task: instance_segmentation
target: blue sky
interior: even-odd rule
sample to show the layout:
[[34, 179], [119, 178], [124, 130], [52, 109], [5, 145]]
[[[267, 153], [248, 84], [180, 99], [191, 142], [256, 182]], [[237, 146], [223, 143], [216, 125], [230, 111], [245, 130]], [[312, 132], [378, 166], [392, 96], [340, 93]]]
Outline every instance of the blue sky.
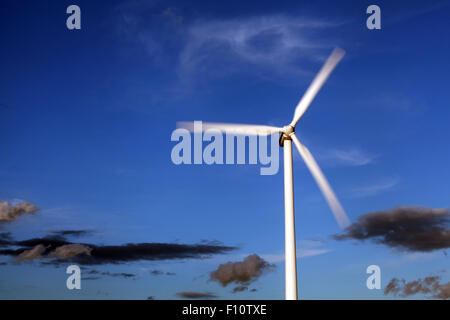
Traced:
[[[0, 230], [19, 240], [44, 236], [48, 230], [94, 230], [92, 234], [76, 241], [109, 245], [151, 242], [194, 244], [206, 239], [239, 249], [205, 259], [148, 261], [98, 266], [100, 271], [136, 273], [135, 279], [109, 277], [83, 282], [83, 290], [67, 291], [65, 267], [42, 266], [38, 260], [0, 266], [0, 298], [75, 298], [174, 299], [180, 291], [212, 292], [220, 298], [284, 299], [284, 212], [282, 167], [276, 176], [260, 176], [259, 165], [174, 165], [169, 155], [175, 143], [169, 140], [177, 121], [192, 120], [285, 125], [291, 120], [295, 105], [335, 45], [348, 52], [297, 126], [298, 136], [314, 154], [352, 221], [367, 213], [402, 206], [424, 206], [430, 208], [447, 208], [450, 193], [449, 109], [449, 1], [376, 1], [381, 8], [382, 30], [368, 30], [365, 25], [367, 2], [305, 1], [214, 2], [140, 1], [76, 1], [3, 1], [0, 5], [1, 48], [0, 53], [0, 200], [15, 203], [27, 200], [41, 210], [0, 226]], [[448, 269], [449, 259], [442, 251], [405, 253], [371, 243], [339, 242], [330, 238], [340, 230], [301, 158], [294, 154], [294, 185], [300, 290], [300, 299], [387, 299], [381, 290], [366, 289], [366, 267], [375, 263], [381, 267], [383, 287], [394, 277], [412, 280]], [[226, 261], [237, 261], [255, 253], [276, 266], [273, 271], [263, 275], [249, 286], [258, 290], [231, 294], [232, 287], [208, 280], [210, 272]], [[81, 6], [82, 30], [66, 29], [66, 9], [71, 3]], [[151, 276], [150, 270], [176, 273], [172, 276]], [[0, 256], [1, 261], [10, 261], [10, 257]]]

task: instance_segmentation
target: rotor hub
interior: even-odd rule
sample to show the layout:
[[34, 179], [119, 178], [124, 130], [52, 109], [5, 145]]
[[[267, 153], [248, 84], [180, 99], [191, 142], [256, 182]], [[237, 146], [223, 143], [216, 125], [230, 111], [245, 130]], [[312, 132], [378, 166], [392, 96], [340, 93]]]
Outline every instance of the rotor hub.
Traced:
[[290, 134], [291, 136], [294, 132], [295, 134], [295, 128], [293, 127], [294, 126], [288, 125], [283, 128], [283, 132], [280, 133], [279, 143], [280, 147], [283, 147], [284, 145], [284, 141], [287, 140], [291, 140]]
[[288, 125], [284, 127], [283, 129], [284, 135], [285, 133], [288, 137], [289, 136], [293, 133], [295, 132], [295, 128], [293, 126], [289, 125]]

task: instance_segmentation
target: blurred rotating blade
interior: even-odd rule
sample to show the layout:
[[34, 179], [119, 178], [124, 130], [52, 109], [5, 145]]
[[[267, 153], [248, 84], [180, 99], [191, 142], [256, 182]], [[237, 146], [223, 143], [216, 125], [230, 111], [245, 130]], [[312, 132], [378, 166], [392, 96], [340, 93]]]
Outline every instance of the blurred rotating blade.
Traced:
[[281, 128], [263, 125], [236, 124], [224, 123], [213, 123], [203, 122], [197, 121], [199, 122], [178, 122], [176, 127], [186, 129], [192, 132], [195, 130], [204, 131], [212, 129], [216, 129], [223, 132], [232, 134], [241, 135], [256, 135], [265, 136], [281, 132], [284, 130]]
[[344, 229], [350, 225], [350, 222], [345, 212], [336, 196], [318, 165], [312, 155], [309, 151], [298, 139], [294, 134], [290, 135], [299, 152], [302, 157], [324, 196], [330, 207], [341, 229]]
[[319, 72], [316, 76], [303, 96], [297, 106], [295, 110], [293, 119], [290, 125], [294, 127], [302, 116], [306, 111], [315, 97], [330, 75], [336, 66], [343, 57], [345, 55], [345, 51], [339, 48], [335, 48]]

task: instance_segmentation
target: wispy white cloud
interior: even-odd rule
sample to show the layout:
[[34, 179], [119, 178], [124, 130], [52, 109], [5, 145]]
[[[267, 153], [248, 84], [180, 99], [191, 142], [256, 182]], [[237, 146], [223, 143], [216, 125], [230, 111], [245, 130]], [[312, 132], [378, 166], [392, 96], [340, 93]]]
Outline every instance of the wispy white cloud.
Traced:
[[161, 9], [161, 6], [132, 2], [126, 5], [119, 6], [115, 12], [118, 16], [115, 20], [120, 22], [117, 28], [119, 36], [125, 41], [139, 44], [148, 54], [149, 58], [157, 64], [165, 63], [178, 73], [182, 82], [195, 80], [198, 75], [218, 76], [231, 72], [254, 71], [258, 73], [267, 72], [284, 76], [295, 74], [313, 72], [309, 68], [311, 62], [324, 60], [336, 42], [327, 40], [332, 37], [332, 29], [343, 22], [338, 21], [334, 22], [315, 18], [292, 16], [284, 14], [276, 14], [222, 18], [199, 19], [193, 16], [184, 17], [182, 12], [174, 8]]
[[356, 187], [347, 192], [347, 197], [360, 198], [365, 197], [374, 196], [387, 191], [393, 188], [398, 185], [399, 179], [395, 178], [391, 178], [386, 180], [377, 182], [372, 184]]
[[[306, 249], [302, 248], [304, 249], [298, 249], [297, 252], [297, 258], [301, 258], [310, 257], [321, 255], [327, 253], [331, 251], [330, 249]], [[284, 262], [285, 258], [284, 254], [280, 253], [281, 254], [262, 254], [261, 257], [268, 262], [271, 263]]]
[[331, 148], [333, 149], [322, 150], [318, 152], [317, 156], [319, 160], [327, 165], [332, 166], [346, 166], [350, 167], [363, 166], [368, 165], [372, 163], [376, 160], [378, 156], [369, 153], [363, 150], [354, 147], [354, 148], [343, 149]]
[[284, 15], [268, 15], [266, 16], [248, 17], [235, 19], [197, 22], [187, 28], [186, 44], [180, 55], [180, 66], [183, 73], [192, 72], [210, 64], [225, 63], [227, 68], [237, 63], [256, 65], [265, 69], [269, 68], [278, 72], [303, 72], [307, 69], [298, 62], [321, 60], [323, 53], [323, 49], [329, 49], [331, 45], [326, 45], [316, 37], [312, 37], [312, 32], [322, 29], [327, 29], [336, 25], [332, 23], [318, 20], [295, 18]]
[[297, 256], [298, 258], [311, 257], [321, 255], [327, 253], [331, 251], [331, 249], [299, 249], [301, 250], [297, 250]]
[[396, 92], [390, 92], [387, 87], [386, 90], [381, 90], [381, 92], [367, 93], [363, 99], [358, 99], [354, 100], [354, 104], [359, 107], [363, 106], [377, 112], [400, 112], [403, 114], [415, 115], [420, 114], [427, 108], [427, 103], [419, 96], [411, 96], [411, 94], [405, 95], [407, 94]]
[[[325, 248], [322, 247], [324, 242], [320, 240], [310, 239], [305, 239], [298, 241], [297, 245], [298, 245], [296, 257], [299, 258], [311, 257], [320, 255], [325, 254], [331, 251], [331, 249]], [[285, 257], [283, 253], [278, 254], [262, 254], [261, 257], [265, 260], [271, 263], [281, 262], [285, 260]]]

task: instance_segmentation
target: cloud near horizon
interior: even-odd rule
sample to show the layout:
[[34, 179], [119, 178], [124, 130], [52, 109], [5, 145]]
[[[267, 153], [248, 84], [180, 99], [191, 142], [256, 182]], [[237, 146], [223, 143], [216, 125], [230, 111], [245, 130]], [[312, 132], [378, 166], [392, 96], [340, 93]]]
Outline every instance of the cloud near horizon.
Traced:
[[99, 276], [90, 277], [89, 276], [90, 280], [96, 280], [101, 278], [100, 275], [105, 276], [117, 277], [130, 278], [136, 277], [136, 274], [122, 272], [116, 273], [112, 273], [108, 271], [99, 271], [94, 269], [86, 272], [87, 274], [92, 275], [97, 275]]
[[219, 282], [224, 287], [231, 283], [235, 283], [243, 285], [247, 285], [252, 282], [258, 279], [262, 275], [267, 272], [271, 271], [275, 266], [269, 263], [256, 254], [252, 254], [247, 257], [242, 261], [234, 262], [228, 262], [224, 264], [220, 264], [218, 268], [210, 273], [210, 280]]
[[91, 230], [47, 230], [47, 233], [50, 233], [54, 235], [64, 237], [68, 236], [77, 237], [87, 236], [92, 234], [95, 232]]
[[32, 204], [26, 201], [16, 205], [11, 205], [8, 201], [0, 202], [0, 224], [2, 223], [11, 222], [18, 219], [21, 216], [25, 214], [32, 214], [40, 209]]
[[248, 290], [248, 287], [246, 286], [235, 286], [237, 287], [233, 288], [232, 293], [234, 293], [246, 291]]
[[6, 246], [10, 244], [12, 240], [11, 233], [9, 232], [1, 232], [0, 235], [0, 246]]
[[180, 292], [176, 294], [178, 296], [185, 299], [202, 299], [215, 298], [218, 296], [214, 294], [209, 292], [198, 292], [188, 291], [186, 292]]
[[169, 276], [173, 276], [177, 274], [173, 272], [165, 272], [161, 270], [152, 270], [150, 273], [151, 275], [156, 276], [164, 275]]
[[392, 294], [395, 296], [406, 297], [417, 294], [424, 294], [429, 296], [433, 298], [442, 299], [450, 299], [450, 282], [444, 283], [440, 283], [441, 276], [428, 276], [423, 279], [419, 278], [420, 279], [408, 282], [403, 279], [400, 280], [396, 278], [391, 279], [384, 291], [384, 295]]
[[369, 213], [359, 216], [357, 221], [350, 225], [343, 234], [334, 235], [333, 238], [339, 241], [352, 239], [359, 241], [369, 240], [378, 244], [382, 244], [399, 251], [420, 252], [427, 252], [442, 249], [450, 248], [450, 213], [448, 209], [435, 209], [423, 207], [402, 206], [389, 210]]
[[158, 243], [131, 243], [120, 245], [101, 245], [82, 243], [73, 243], [60, 236], [49, 236], [42, 238], [36, 238], [19, 241], [8, 240], [8, 246], [20, 247], [17, 249], [8, 248], [0, 250], [0, 255], [7, 255], [15, 257], [21, 257], [21, 260], [31, 260], [39, 257], [46, 258], [45, 264], [59, 265], [66, 262], [71, 262], [85, 265], [120, 264], [135, 261], [145, 260], [149, 261], [160, 260], [189, 259], [200, 259], [209, 257], [215, 254], [224, 254], [238, 248], [222, 245]]
[[89, 247], [85, 245], [79, 244], [74, 244], [76, 243], [72, 244], [68, 244], [58, 247], [53, 251], [48, 254], [48, 257], [54, 257], [60, 259], [67, 259], [75, 257], [79, 255], [86, 255], [90, 256], [91, 254], [92, 248]]
[[16, 259], [17, 259], [17, 261], [31, 260], [36, 259], [40, 259], [42, 258], [42, 254], [45, 252], [46, 248], [42, 244], [38, 244], [40, 245], [36, 245], [34, 248], [27, 250], [25, 250], [19, 254], [18, 255]]

